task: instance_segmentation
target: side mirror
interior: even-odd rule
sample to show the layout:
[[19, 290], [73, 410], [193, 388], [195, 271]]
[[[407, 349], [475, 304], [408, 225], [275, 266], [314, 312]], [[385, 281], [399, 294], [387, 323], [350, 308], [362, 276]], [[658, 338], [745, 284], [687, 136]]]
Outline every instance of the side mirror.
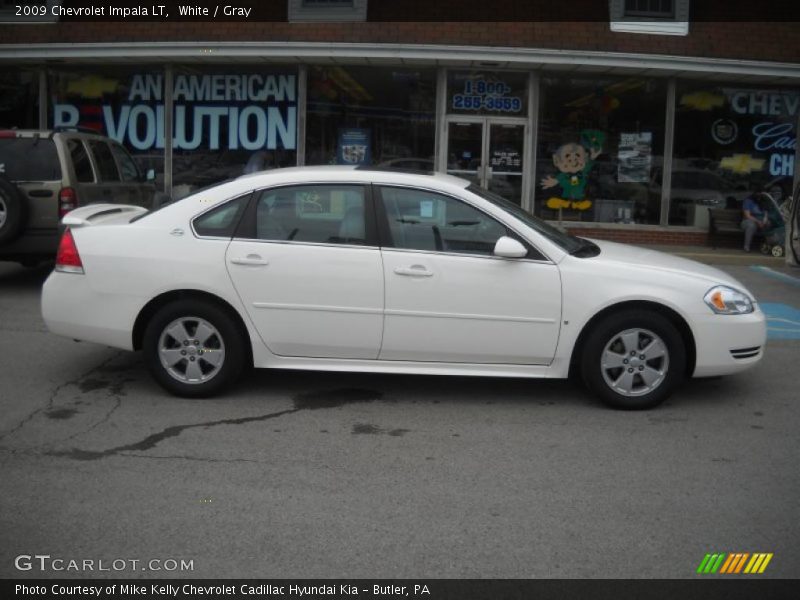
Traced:
[[155, 170], [151, 168], [147, 170], [146, 175], [146, 181], [154, 181], [155, 179]]
[[497, 241], [493, 253], [496, 256], [507, 258], [522, 258], [526, 256], [528, 252], [526, 248], [518, 241], [508, 236], [502, 236]]

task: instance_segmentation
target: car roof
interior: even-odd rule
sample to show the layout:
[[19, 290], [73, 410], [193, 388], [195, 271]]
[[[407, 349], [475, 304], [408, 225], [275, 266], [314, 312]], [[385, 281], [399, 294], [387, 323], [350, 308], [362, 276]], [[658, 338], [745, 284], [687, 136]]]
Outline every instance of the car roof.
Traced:
[[319, 180], [362, 182], [368, 183], [373, 182], [421, 185], [430, 185], [434, 188], [452, 186], [463, 189], [469, 186], [470, 182], [464, 179], [438, 172], [428, 172], [380, 167], [337, 165], [313, 166], [289, 167], [258, 172], [241, 176], [237, 180], [246, 180], [250, 183], [255, 183], [254, 179], [265, 185], [287, 182], [300, 183], [304, 180], [312, 181]]
[[4, 129], [0, 128], [0, 133], [5, 134], [14, 134], [14, 137], [21, 137], [26, 138], [30, 137], [51, 138], [57, 134], [66, 134], [71, 136], [93, 138], [107, 140], [111, 139], [99, 132], [92, 130], [71, 128], [44, 129]]

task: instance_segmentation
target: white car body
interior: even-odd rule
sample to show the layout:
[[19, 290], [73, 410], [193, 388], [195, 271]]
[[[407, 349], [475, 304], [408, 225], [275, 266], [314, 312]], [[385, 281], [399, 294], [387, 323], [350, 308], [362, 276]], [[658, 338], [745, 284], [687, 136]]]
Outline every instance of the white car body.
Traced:
[[[661, 307], [678, 315], [692, 335], [688, 373], [695, 376], [725, 375], [749, 368], [761, 358], [766, 338], [765, 318], [757, 305], [749, 314], [715, 314], [703, 300], [713, 286], [726, 285], [753, 297], [737, 280], [717, 269], [662, 253], [599, 240], [600, 255], [588, 258], [574, 256], [500, 207], [467, 190], [468, 182], [446, 175], [425, 175], [331, 167], [286, 168], [249, 175], [193, 195], [130, 223], [143, 209], [116, 205], [81, 207], [65, 217], [81, 257], [85, 274], [54, 271], [43, 286], [42, 309], [45, 322], [52, 333], [127, 350], [137, 349], [143, 311], [162, 296], [185, 290], [212, 295], [236, 311], [246, 327], [255, 367], [366, 372], [557, 378], [567, 377], [579, 337], [591, 320], [606, 309], [633, 302]], [[352, 183], [422, 188], [460, 199], [507, 226], [541, 253], [543, 261], [366, 246], [198, 237], [192, 219], [217, 205], [248, 192], [284, 185], [313, 183]], [[758, 352], [738, 359], [731, 351], [758, 348]]]

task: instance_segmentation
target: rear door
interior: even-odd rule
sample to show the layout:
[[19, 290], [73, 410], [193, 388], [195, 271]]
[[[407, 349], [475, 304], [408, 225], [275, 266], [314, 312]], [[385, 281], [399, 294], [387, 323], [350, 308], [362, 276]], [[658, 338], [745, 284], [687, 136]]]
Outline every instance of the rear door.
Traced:
[[125, 204], [144, 205], [139, 193], [138, 182], [125, 181], [121, 176], [119, 168], [109, 145], [106, 141], [90, 139], [87, 142], [93, 156], [98, 176], [97, 189], [94, 196], [100, 199], [95, 201]]
[[148, 208], [152, 208], [152, 202], [155, 190], [155, 186], [150, 183], [146, 183], [137, 164], [127, 151], [122, 146], [112, 141], [109, 145], [118, 167], [121, 180], [124, 185], [130, 186], [128, 192], [130, 203]]
[[375, 232], [375, 223], [368, 186], [357, 184], [313, 184], [266, 189], [257, 193], [243, 224], [228, 247], [226, 261], [231, 279], [252, 321], [266, 346], [277, 356], [365, 359], [376, 359], [379, 353], [383, 322], [383, 269]]

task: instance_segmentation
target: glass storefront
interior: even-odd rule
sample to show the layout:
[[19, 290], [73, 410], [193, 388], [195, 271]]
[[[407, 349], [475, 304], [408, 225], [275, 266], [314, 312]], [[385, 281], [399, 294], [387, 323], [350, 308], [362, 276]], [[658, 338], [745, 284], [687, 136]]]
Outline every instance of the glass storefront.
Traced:
[[3, 68], [0, 72], [0, 120], [0, 128], [14, 127], [22, 129], [27, 128], [39, 128], [38, 114], [39, 108], [39, 71], [34, 69]]
[[418, 69], [335, 66], [309, 68], [306, 139], [306, 165], [338, 164], [367, 165], [418, 169], [430, 171], [434, 170], [436, 73], [434, 69]]
[[260, 170], [297, 165], [297, 67], [270, 66], [257, 69], [250, 67], [180, 68], [175, 70], [173, 84], [174, 121], [173, 162], [173, 197], [180, 198], [200, 188]]
[[752, 191], [761, 190], [770, 191], [779, 203], [790, 193], [794, 176], [798, 112], [800, 105], [800, 93], [790, 90], [754, 88], [732, 85], [709, 85], [703, 82], [680, 81], [677, 90], [669, 224], [708, 228], [708, 208], [741, 208], [744, 198]]
[[661, 189], [657, 174], [663, 160], [664, 134], [666, 114], [666, 80], [634, 77], [594, 77], [557, 75], [541, 79], [534, 214], [550, 220], [609, 222], [624, 224], [659, 224]]
[[55, 128], [76, 127], [96, 132], [119, 142], [127, 149], [136, 161], [142, 174], [153, 168], [156, 175], [155, 183], [159, 189], [163, 189], [164, 179], [164, 125], [163, 74], [156, 66], [141, 66], [131, 67], [116, 65], [112, 67], [88, 66], [56, 69], [48, 72], [48, 125]]
[[[307, 164], [358, 164], [428, 171], [440, 166], [549, 220], [569, 222], [688, 226], [708, 230], [708, 207], [738, 208], [752, 189], [769, 190], [786, 198], [794, 178], [800, 92], [794, 89], [676, 80], [673, 151], [668, 161], [664, 157], [669, 79], [548, 72], [537, 75], [530, 71], [448, 70], [437, 124], [437, 71], [434, 67], [313, 65], [306, 68], [306, 106], [300, 106], [301, 81], [297, 65], [237, 65], [173, 66], [173, 135], [171, 195], [177, 199], [201, 187], [259, 170], [297, 165], [299, 157]], [[79, 127], [93, 130], [121, 142], [137, 161], [140, 173], [154, 169], [158, 187], [164, 186], [166, 77], [163, 65], [63, 65], [47, 70], [47, 110], [49, 127]], [[0, 77], [4, 100], [0, 105], [0, 127], [38, 128], [40, 69], [8, 67]], [[665, 164], [671, 165], [669, 206], [661, 206]], [[539, 114], [529, 114], [530, 94], [538, 95]], [[305, 113], [305, 139], [298, 139], [301, 114]], [[536, 165], [530, 157], [535, 146]]]

